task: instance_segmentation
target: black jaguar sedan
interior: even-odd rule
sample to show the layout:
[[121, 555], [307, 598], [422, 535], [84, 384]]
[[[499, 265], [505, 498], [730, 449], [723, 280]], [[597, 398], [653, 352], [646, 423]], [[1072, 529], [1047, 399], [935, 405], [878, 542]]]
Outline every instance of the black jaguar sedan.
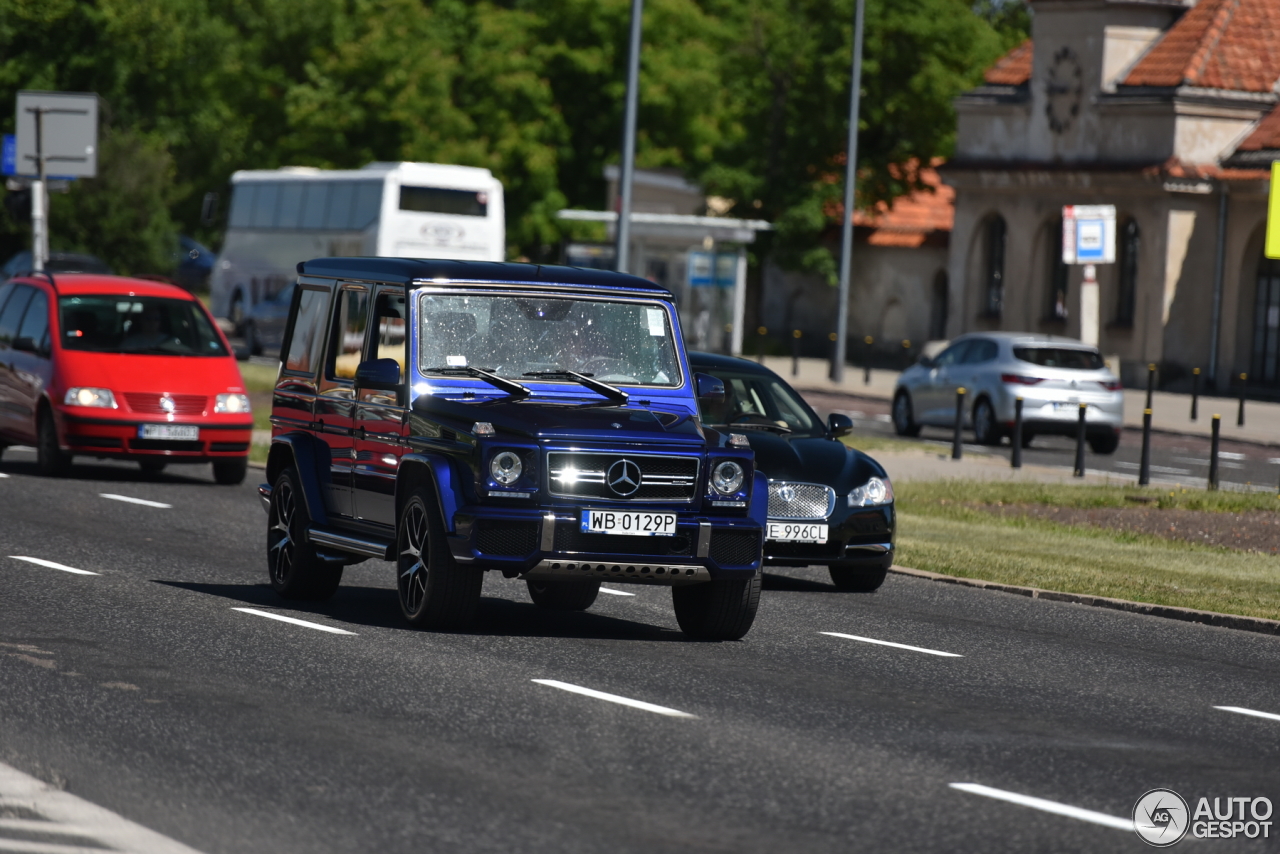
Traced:
[[894, 556], [895, 517], [892, 486], [884, 469], [873, 459], [838, 440], [853, 429], [848, 416], [832, 414], [825, 425], [803, 398], [774, 372], [749, 360], [700, 352], [689, 352], [691, 370], [713, 375], [724, 382], [725, 398], [723, 404], [703, 404], [702, 419], [707, 426], [747, 434], [757, 463], [769, 482], [768, 524], [765, 547], [765, 563], [776, 566], [826, 565], [837, 589], [853, 591], [873, 591], [883, 583]]

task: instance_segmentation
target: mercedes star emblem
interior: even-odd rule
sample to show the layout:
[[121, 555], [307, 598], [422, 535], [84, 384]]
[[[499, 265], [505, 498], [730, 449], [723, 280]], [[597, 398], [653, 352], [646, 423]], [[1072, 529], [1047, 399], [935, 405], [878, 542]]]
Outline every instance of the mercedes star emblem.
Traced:
[[642, 476], [639, 466], [635, 463], [627, 459], [621, 459], [611, 465], [607, 472], [606, 479], [608, 485], [615, 494], [624, 497], [632, 495], [640, 488]]

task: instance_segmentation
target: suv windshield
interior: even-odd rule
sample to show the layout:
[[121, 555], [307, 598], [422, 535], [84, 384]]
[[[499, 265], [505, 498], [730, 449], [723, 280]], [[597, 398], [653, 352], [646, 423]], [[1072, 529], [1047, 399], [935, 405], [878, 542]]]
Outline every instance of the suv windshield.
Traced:
[[715, 376], [723, 381], [725, 388], [724, 403], [702, 404], [703, 421], [709, 425], [772, 430], [804, 436], [825, 436], [825, 430], [811, 409], [792, 389], [776, 378], [757, 374], [731, 374], [716, 370]]
[[[423, 372], [444, 368], [481, 368], [510, 379], [529, 381], [526, 375], [541, 372], [575, 371], [605, 383], [675, 387], [681, 380], [667, 312], [659, 303], [631, 303], [542, 296], [526, 297], [422, 293], [419, 298], [418, 365]], [[572, 381], [559, 377], [546, 377], [558, 382]]]
[[227, 356], [227, 351], [208, 319], [197, 303], [188, 300], [107, 294], [97, 295], [63, 296], [59, 299], [62, 347], [69, 350], [156, 355], [205, 356]]
[[1096, 351], [1073, 348], [1041, 347], [1015, 347], [1013, 351], [1017, 359], [1045, 367], [1080, 370], [1099, 370], [1105, 367], [1105, 363]]

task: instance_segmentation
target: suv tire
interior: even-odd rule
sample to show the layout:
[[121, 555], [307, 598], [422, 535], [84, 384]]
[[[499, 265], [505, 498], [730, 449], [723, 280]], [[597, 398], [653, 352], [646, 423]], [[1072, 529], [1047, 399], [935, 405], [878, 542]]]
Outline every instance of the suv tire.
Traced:
[[849, 592], [871, 592], [877, 590], [883, 583], [887, 575], [887, 567], [871, 568], [857, 565], [833, 564], [829, 566], [830, 577], [838, 590]]
[[221, 460], [217, 460], [212, 463], [213, 475], [216, 483], [222, 485], [237, 485], [243, 482], [246, 476], [248, 463], [248, 457]]
[[922, 426], [913, 421], [913, 407], [909, 394], [901, 390], [893, 400], [892, 418], [896, 433], [901, 436], [912, 437], [919, 435]]
[[309, 520], [297, 472], [292, 468], [287, 468], [280, 474], [272, 488], [268, 517], [267, 558], [270, 584], [279, 595], [287, 599], [329, 599], [340, 584], [343, 568], [341, 563], [323, 560], [307, 539]]
[[42, 409], [39, 418], [37, 440], [37, 469], [41, 475], [51, 477], [65, 476], [69, 471], [73, 456], [60, 449], [56, 426], [51, 412], [47, 407]]
[[693, 638], [713, 640], [737, 640], [745, 636], [751, 627], [757, 611], [762, 581], [762, 571], [757, 571], [748, 579], [729, 579], [689, 585], [672, 587], [673, 604], [678, 625], [685, 634]]
[[549, 610], [578, 611], [587, 610], [597, 598], [600, 588], [600, 581], [557, 581], [527, 580], [528, 592], [535, 605]]
[[457, 630], [467, 627], [474, 619], [481, 596], [483, 573], [470, 567], [458, 565], [449, 549], [433, 492], [429, 488], [419, 487], [411, 495], [400, 513], [396, 543], [396, 574], [397, 592], [402, 612], [409, 623], [418, 628]]

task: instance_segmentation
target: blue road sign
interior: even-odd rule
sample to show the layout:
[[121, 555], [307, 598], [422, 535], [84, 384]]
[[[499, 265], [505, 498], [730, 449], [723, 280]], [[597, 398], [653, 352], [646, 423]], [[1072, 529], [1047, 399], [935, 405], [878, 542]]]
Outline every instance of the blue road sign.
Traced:
[[0, 151], [0, 174], [6, 175], [14, 175], [16, 171], [16, 137], [12, 134], [4, 134], [2, 148]]

